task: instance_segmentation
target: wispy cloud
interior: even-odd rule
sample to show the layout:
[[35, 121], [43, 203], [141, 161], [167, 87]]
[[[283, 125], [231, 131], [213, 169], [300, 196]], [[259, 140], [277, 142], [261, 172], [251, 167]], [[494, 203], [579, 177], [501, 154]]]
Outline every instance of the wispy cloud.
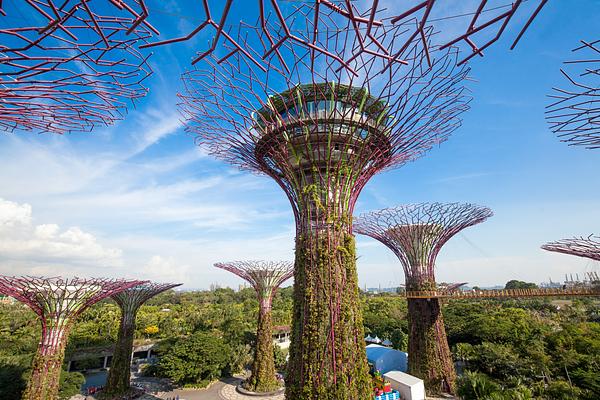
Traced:
[[[0, 198], [0, 261], [15, 261], [25, 260], [36, 264], [45, 265], [54, 263], [81, 264], [94, 267], [117, 266], [122, 266], [122, 253], [120, 249], [106, 247], [99, 243], [94, 235], [75, 226], [65, 229], [56, 224], [46, 224], [36, 225], [32, 223], [32, 207], [28, 204], [20, 204]], [[14, 270], [4, 272], [15, 273]]]

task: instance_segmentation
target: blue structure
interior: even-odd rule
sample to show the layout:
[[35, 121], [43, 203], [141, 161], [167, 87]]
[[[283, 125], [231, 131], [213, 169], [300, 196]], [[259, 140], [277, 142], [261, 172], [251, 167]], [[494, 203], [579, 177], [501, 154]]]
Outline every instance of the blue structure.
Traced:
[[390, 371], [396, 371], [407, 372], [408, 358], [408, 354], [404, 352], [376, 344], [371, 344], [366, 347], [367, 359], [370, 365], [372, 365], [375, 370], [379, 370], [382, 375]]

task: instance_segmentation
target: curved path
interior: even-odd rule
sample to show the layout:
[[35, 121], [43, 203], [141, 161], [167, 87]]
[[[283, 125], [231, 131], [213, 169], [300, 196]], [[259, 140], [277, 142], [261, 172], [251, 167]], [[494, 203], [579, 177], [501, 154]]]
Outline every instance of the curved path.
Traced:
[[248, 396], [237, 393], [236, 386], [243, 380], [239, 378], [229, 378], [217, 382], [205, 389], [177, 389], [167, 392], [162, 392], [147, 397], [148, 400], [165, 399], [175, 399], [178, 395], [180, 400], [284, 400], [284, 395], [280, 394], [275, 396]]

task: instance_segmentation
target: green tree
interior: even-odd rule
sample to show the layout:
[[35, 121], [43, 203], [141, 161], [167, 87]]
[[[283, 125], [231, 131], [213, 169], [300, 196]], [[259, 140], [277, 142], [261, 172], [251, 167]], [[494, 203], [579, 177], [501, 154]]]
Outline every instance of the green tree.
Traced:
[[581, 399], [582, 392], [580, 388], [574, 387], [567, 382], [562, 380], [558, 380], [550, 383], [546, 389], [544, 393], [545, 397], [549, 399], [556, 400], [577, 400]]
[[464, 399], [473, 400], [485, 400], [494, 393], [499, 391], [500, 389], [499, 385], [494, 382], [486, 375], [482, 373], [466, 371], [463, 376], [458, 379], [458, 385], [457, 394]]
[[505, 288], [506, 289], [534, 289], [539, 287], [534, 283], [530, 283], [522, 281], [516, 280], [511, 280], [506, 283]]
[[231, 348], [218, 335], [213, 332], [207, 332], [199, 331], [188, 337], [179, 339], [169, 348], [164, 351], [161, 355], [158, 367], [159, 374], [169, 378], [175, 382], [184, 385], [196, 385], [201, 387], [205, 386], [214, 380], [220, 377], [227, 371], [231, 358]]
[[78, 372], [68, 372], [64, 370], [61, 372], [60, 381], [59, 398], [62, 400], [68, 400], [73, 396], [80, 393], [81, 388], [85, 381], [84, 375]]

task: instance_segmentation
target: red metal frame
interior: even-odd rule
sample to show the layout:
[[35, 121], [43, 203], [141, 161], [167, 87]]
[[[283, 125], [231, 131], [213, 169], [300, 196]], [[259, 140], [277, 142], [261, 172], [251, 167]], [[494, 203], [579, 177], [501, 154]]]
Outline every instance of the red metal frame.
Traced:
[[[413, 40], [420, 39], [429, 47], [427, 29], [433, 25], [436, 29], [441, 25], [440, 21], [470, 16], [470, 22], [463, 32], [455, 36], [456, 23], [450, 29], [446, 26], [441, 27], [440, 37], [446, 38], [440, 49], [465, 43], [470, 53], [459, 62], [464, 63], [476, 55], [483, 56], [483, 51], [498, 40], [520, 10], [527, 10], [529, 16], [516, 37], [511, 47], [513, 49], [547, 2], [547, 0], [537, 0], [534, 8], [526, 5], [527, 1], [517, 0], [511, 3], [481, 0], [468, 11], [460, 15], [437, 15], [443, 10], [442, 1], [430, 0], [400, 6], [408, 8], [398, 13], [396, 4], [389, 10], [381, 9], [378, 0], [373, 0], [364, 5], [364, 9], [351, 0], [338, 1], [320, 0], [309, 0], [299, 5], [291, 4], [282, 0], [257, 0], [258, 20], [255, 25], [259, 27], [269, 45], [252, 55], [252, 46], [244, 46], [231, 35], [228, 25], [234, 4], [234, 0], [221, 1], [219, 11], [206, 0], [201, 0], [204, 20], [186, 35], [141, 46], [149, 47], [187, 41], [210, 28], [216, 31], [211, 39], [209, 48], [199, 52], [192, 62], [194, 64], [216, 51], [220, 44], [227, 44], [234, 49], [222, 59], [226, 59], [236, 52], [241, 52], [254, 63], [266, 67], [264, 61], [272, 52], [281, 57], [280, 51], [283, 45], [290, 42], [330, 57], [338, 57], [325, 47], [317, 45], [311, 38], [296, 34], [297, 30], [306, 30], [306, 26], [296, 23], [307, 17], [312, 20], [311, 35], [316, 36], [318, 30], [331, 28], [331, 19], [346, 20], [350, 22], [348, 26], [359, 39], [355, 48], [347, 54], [347, 58], [337, 59], [346, 68], [351, 69], [351, 62], [365, 52], [376, 54], [387, 59], [396, 58], [402, 51], [392, 55], [373, 33], [373, 28], [391, 23], [395, 24], [409, 22], [411, 26], [406, 28], [412, 32], [405, 44], [408, 48]], [[276, 22], [270, 25], [266, 22], [270, 15], [275, 17]], [[484, 41], [483, 45], [478, 45], [474, 42], [479, 39]], [[491, 38], [485, 36], [494, 31]], [[436, 46], [427, 50], [434, 51]], [[446, 35], [453, 35], [449, 40]]]
[[600, 237], [591, 235], [586, 238], [582, 237], [578, 237], [551, 242], [550, 242], [540, 247], [545, 250], [555, 252], [587, 258], [597, 261], [600, 261]]
[[247, 281], [255, 290], [257, 294], [261, 313], [268, 312], [271, 308], [272, 300], [277, 290], [284, 282], [292, 277], [294, 273], [294, 266], [293, 262], [285, 261], [233, 261], [235, 262], [219, 263], [214, 264], [215, 267], [228, 271]]
[[554, 92], [550, 96], [553, 100], [546, 108], [546, 117], [551, 129], [562, 141], [572, 145], [584, 146], [590, 149], [600, 149], [600, 39], [592, 41], [581, 40], [581, 44], [572, 51], [576, 54], [576, 58], [565, 62], [566, 66], [561, 71], [566, 80], [567, 88], [553, 87]]
[[[86, 0], [69, 0], [58, 2], [54, 0], [25, 0], [18, 9], [5, 7], [0, 20], [0, 130], [20, 129], [59, 133], [90, 130], [97, 125], [109, 125], [122, 118], [127, 109], [127, 102], [143, 97], [147, 92], [142, 83], [152, 72], [147, 62], [148, 56], [142, 54], [137, 48], [139, 42], [147, 40], [157, 31], [146, 22], [147, 9], [142, 0], [108, 0], [104, 2], [90, 2]], [[37, 25], [23, 26], [19, 17], [23, 12], [35, 17], [27, 21], [42, 21]]]
[[416, 290], [409, 287], [412, 285], [419, 285], [425, 282], [435, 283], [435, 262], [438, 254], [445, 243], [455, 235], [464, 229], [482, 222], [493, 215], [492, 211], [488, 208], [466, 203], [420, 203], [384, 209], [363, 214], [355, 219], [354, 232], [372, 237], [387, 246], [399, 259], [404, 268], [407, 290]]

